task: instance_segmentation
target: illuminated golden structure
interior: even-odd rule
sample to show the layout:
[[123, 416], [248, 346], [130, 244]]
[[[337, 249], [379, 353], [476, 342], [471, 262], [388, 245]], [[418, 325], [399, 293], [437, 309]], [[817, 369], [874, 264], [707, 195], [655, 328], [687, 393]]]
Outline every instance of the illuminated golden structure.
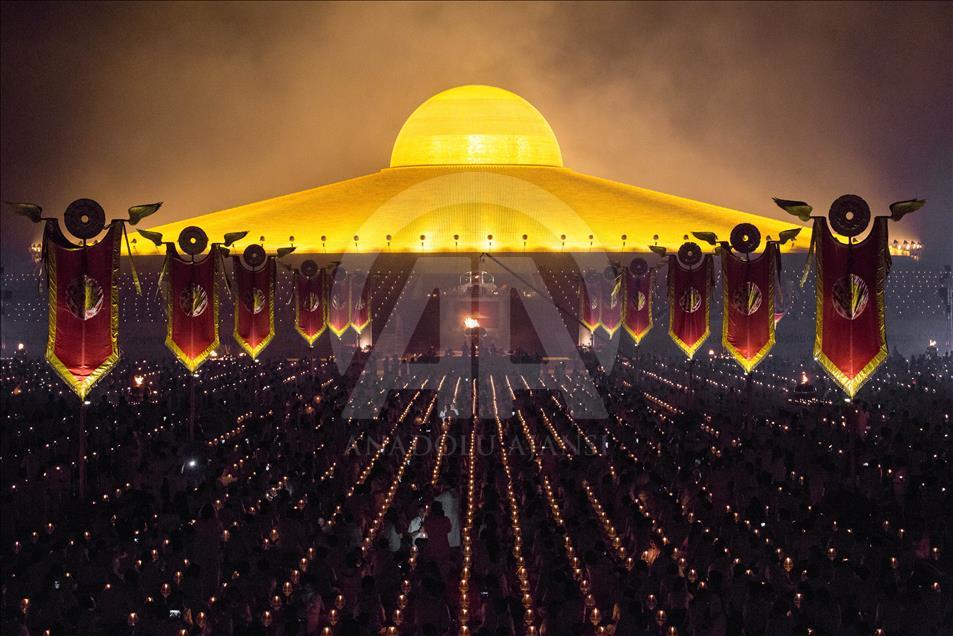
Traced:
[[[461, 86], [437, 94], [418, 107], [401, 128], [393, 148], [390, 167], [376, 173], [196, 217], [154, 228], [168, 236], [176, 236], [187, 225], [199, 225], [215, 238], [236, 227], [252, 230], [246, 241], [261, 235], [280, 243], [294, 235], [298, 253], [492, 251], [497, 252], [646, 251], [652, 243], [676, 249], [689, 231], [713, 231], [725, 238], [736, 223], [751, 222], [772, 237], [794, 224], [586, 175], [564, 167], [558, 141], [546, 119], [526, 100], [508, 91], [488, 86]], [[802, 231], [797, 245], [809, 244], [809, 231]]]

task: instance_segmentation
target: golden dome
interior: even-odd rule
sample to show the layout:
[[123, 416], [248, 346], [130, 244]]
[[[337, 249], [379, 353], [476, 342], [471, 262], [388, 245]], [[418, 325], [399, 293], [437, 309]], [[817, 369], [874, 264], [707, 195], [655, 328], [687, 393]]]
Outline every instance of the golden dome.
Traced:
[[392, 151], [390, 167], [450, 165], [528, 165], [561, 167], [563, 163], [558, 142], [548, 122], [532, 104], [510, 91], [490, 86], [466, 85], [444, 91], [428, 99], [411, 114], [399, 132]]

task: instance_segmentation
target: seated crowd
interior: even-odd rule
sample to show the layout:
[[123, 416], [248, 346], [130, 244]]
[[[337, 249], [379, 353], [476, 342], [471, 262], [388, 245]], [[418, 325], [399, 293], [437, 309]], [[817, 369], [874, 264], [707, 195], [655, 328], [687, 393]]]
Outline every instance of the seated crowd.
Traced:
[[[252, 367], [247, 358], [212, 360], [195, 383], [198, 402], [195, 441], [188, 441], [189, 376], [169, 363], [126, 363], [105, 380], [87, 408], [86, 497], [78, 496], [76, 441], [77, 402], [38, 361], [3, 361], [2, 621], [4, 634], [462, 634], [791, 635], [944, 634], [953, 622], [951, 566], [953, 530], [953, 427], [953, 356], [892, 357], [854, 402], [846, 402], [810, 367], [771, 357], [749, 379], [724, 355], [703, 356], [694, 364], [652, 355], [620, 356], [610, 370], [584, 351], [585, 370], [550, 362], [538, 380], [489, 371], [476, 379], [429, 371], [426, 357], [380, 370], [398, 374], [403, 390], [389, 392], [377, 419], [347, 419], [343, 414], [359, 376], [361, 359], [342, 375], [330, 360], [266, 361]], [[576, 418], [567, 399], [594, 389], [609, 415], [599, 419]], [[795, 387], [809, 383], [813, 400], [800, 400]]]

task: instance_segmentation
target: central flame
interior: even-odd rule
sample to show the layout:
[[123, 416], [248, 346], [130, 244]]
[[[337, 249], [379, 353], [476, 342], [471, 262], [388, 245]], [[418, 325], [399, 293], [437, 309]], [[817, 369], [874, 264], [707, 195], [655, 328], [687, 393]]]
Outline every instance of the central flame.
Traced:
[[469, 316], [464, 319], [464, 327], [469, 330], [472, 329], [476, 329], [480, 327], [479, 321], [475, 317]]

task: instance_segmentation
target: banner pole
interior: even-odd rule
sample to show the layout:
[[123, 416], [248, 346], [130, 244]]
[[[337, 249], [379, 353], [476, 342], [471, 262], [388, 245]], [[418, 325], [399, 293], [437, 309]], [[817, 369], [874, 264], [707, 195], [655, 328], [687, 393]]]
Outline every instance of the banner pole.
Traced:
[[86, 461], [86, 420], [87, 402], [85, 398], [81, 398], [78, 422], [78, 462], [79, 484], [79, 496], [81, 500], [85, 501], [86, 495], [86, 482], [87, 478]]
[[189, 374], [190, 382], [190, 398], [189, 415], [188, 438], [189, 441], [194, 441], [194, 432], [196, 407], [195, 403], [196, 399], [195, 382], [195, 372]]
[[[752, 369], [746, 371], [746, 395], [745, 428], [750, 435], [752, 414], [752, 392], [753, 386]], [[746, 284], [750, 282], [751, 278], [750, 273], [750, 252], [745, 252], [745, 280]], [[750, 353], [750, 314], [745, 316], [746, 324], [746, 347]], [[722, 284], [727, 286], [727, 281], [723, 279]]]
[[[84, 501], [86, 496], [87, 467], [86, 462], [86, 419], [87, 401], [84, 394], [80, 400], [80, 410], [78, 424], [78, 449], [79, 491], [80, 499]], [[81, 263], [81, 278], [86, 275], [87, 263], [87, 241], [84, 237], [82, 240]], [[84, 320], [80, 322], [82, 331], [81, 340], [83, 343], [83, 357], [84, 363], [86, 358], [85, 353], [85, 334], [86, 322]]]
[[[189, 376], [190, 382], [189, 424], [188, 427], [188, 441], [194, 441], [195, 415], [196, 407], [195, 403], [196, 399], [195, 386], [195, 380], [196, 370], [190, 370]], [[191, 254], [190, 281], [194, 281], [195, 254]], [[194, 325], [190, 323], [189, 327], [190, 339], [190, 346], [193, 346], [192, 340], [194, 333]], [[214, 258], [214, 248], [212, 253], [210, 254], [210, 258]]]
[[689, 393], [690, 397], [694, 398], [694, 367], [695, 359], [693, 355], [689, 360]]
[[745, 421], [745, 426], [746, 432], [750, 434], [752, 415], [752, 397], [753, 383], [752, 372], [748, 371], [746, 374], [746, 398]]

